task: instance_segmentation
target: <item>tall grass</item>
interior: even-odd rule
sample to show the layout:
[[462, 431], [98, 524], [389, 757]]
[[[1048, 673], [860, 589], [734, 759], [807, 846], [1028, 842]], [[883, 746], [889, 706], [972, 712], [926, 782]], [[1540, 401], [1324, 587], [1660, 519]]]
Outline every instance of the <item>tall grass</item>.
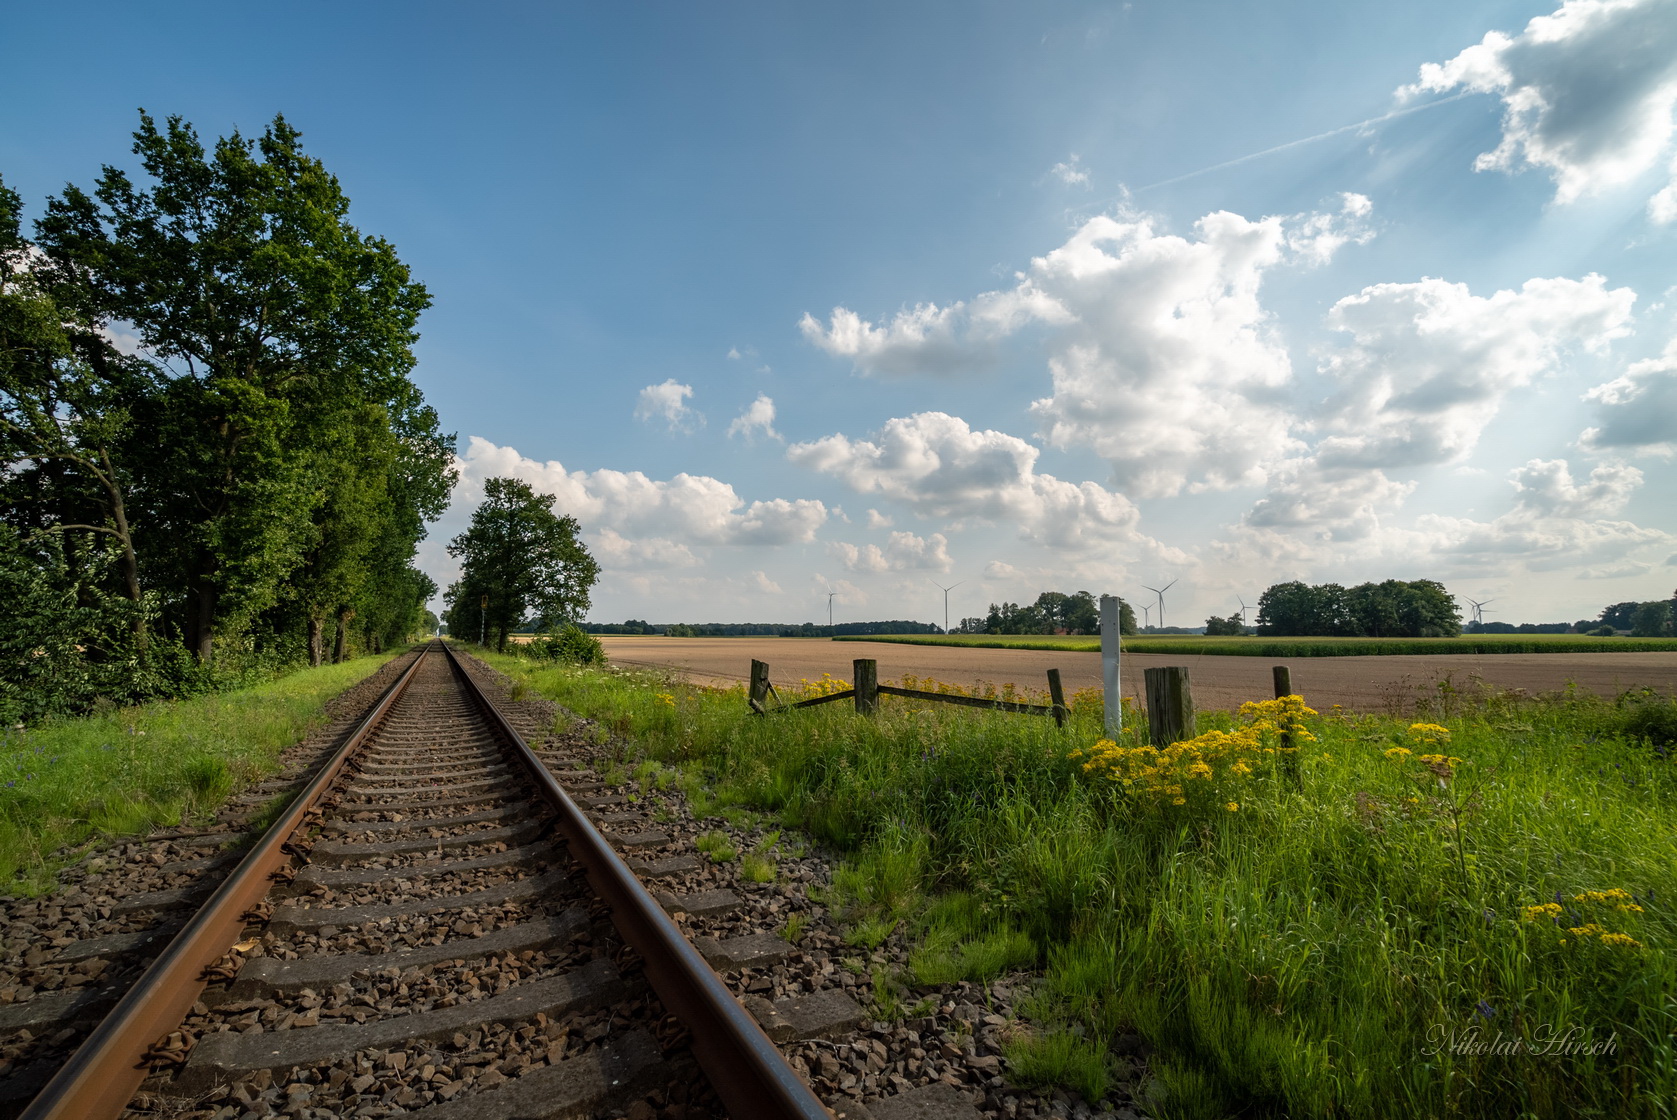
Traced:
[[381, 667], [391, 654], [305, 670], [244, 690], [118, 709], [86, 717], [49, 720], [28, 729], [0, 732], [0, 892], [37, 894], [50, 889], [71, 848], [97, 836], [128, 835], [179, 822], [218, 806], [229, 794], [275, 771], [279, 754], [321, 722], [323, 703]]
[[[1449, 732], [1442, 762], [1426, 763], [1408, 719], [1344, 715], [1313, 718], [1297, 784], [1263, 766], [1226, 794], [1180, 806], [1130, 795], [1066, 757], [1099, 737], [1098, 713], [1080, 708], [1064, 732], [1046, 720], [887, 700], [878, 718], [860, 718], [834, 705], [764, 718], [747, 716], [743, 694], [647, 683], [627, 674], [537, 667], [497, 661], [538, 689], [634, 738], [661, 761], [709, 779], [717, 802], [767, 809], [851, 854], [834, 885], [864, 945], [900, 930], [916, 944], [892, 1007], [913, 1005], [916, 987], [1034, 962], [1046, 978], [1031, 1010], [1046, 1031], [1015, 1041], [1014, 1075], [1099, 1092], [1107, 1045], [1133, 1030], [1158, 1050], [1151, 1112], [1164, 1116], [1669, 1116], [1677, 1093], [1677, 835], [1672, 818], [1677, 776], [1659, 739], [1626, 737], [1625, 729], [1668, 701], [1642, 695], [1622, 707], [1579, 694], [1533, 702], [1489, 693], [1428, 714]], [[1238, 716], [1206, 712], [1201, 727], [1229, 727]]]
[[[1677, 638], [1600, 638], [1581, 635], [1465, 635], [1455, 638], [1210, 637], [1137, 635], [1123, 638], [1123, 647], [1127, 652], [1190, 655], [1253, 656], [1280, 658], [1441, 654], [1586, 653], [1677, 651]], [[836, 637], [835, 641], [874, 642], [1087, 652], [1100, 650], [1099, 636], [1013, 635], [869, 635]]]

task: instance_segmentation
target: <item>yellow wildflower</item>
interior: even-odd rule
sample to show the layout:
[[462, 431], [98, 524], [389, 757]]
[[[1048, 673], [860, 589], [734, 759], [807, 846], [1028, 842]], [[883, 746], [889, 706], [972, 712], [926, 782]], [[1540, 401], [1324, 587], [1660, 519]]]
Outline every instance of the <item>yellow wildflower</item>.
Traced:
[[1231, 801], [1225, 805], [1226, 810], [1232, 812], [1238, 811], [1240, 807], [1239, 802]]
[[1386, 758], [1401, 760], [1412, 755], [1413, 752], [1407, 748], [1401, 747], [1394, 747], [1384, 751]]
[[1533, 921], [1543, 918], [1553, 919], [1558, 917], [1563, 909], [1559, 903], [1548, 903], [1524, 907], [1522, 911], [1522, 918], [1527, 921]]
[[1618, 933], [1603, 933], [1598, 940], [1604, 945], [1625, 948], [1641, 948], [1643, 944], [1626, 934]]
[[1588, 923], [1578, 927], [1569, 927], [1567, 931], [1577, 937], [1583, 938], [1604, 933], [1604, 930], [1598, 924], [1592, 923]]

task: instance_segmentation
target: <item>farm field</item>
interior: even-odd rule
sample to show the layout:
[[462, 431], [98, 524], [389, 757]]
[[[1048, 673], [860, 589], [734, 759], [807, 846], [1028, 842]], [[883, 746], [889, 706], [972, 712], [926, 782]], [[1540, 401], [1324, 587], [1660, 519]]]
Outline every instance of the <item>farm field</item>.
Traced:
[[[1447, 679], [1462, 687], [1475, 675], [1491, 686], [1533, 693], [1563, 691], [1569, 683], [1600, 696], [1613, 697], [1628, 689], [1646, 687], [1665, 693], [1677, 692], [1677, 650], [1610, 654], [1427, 654], [1402, 657], [1360, 656], [1303, 659], [1126, 652], [1123, 660], [1124, 695], [1138, 696], [1145, 667], [1188, 665], [1198, 708], [1228, 710], [1271, 694], [1271, 664], [1291, 664], [1294, 687], [1322, 705], [1372, 712], [1410, 708], [1407, 700]], [[605, 636], [600, 640], [614, 664], [671, 669], [700, 684], [730, 684], [746, 681], [752, 658], [768, 662], [772, 681], [781, 689], [827, 674], [849, 680], [852, 660], [865, 656], [878, 660], [880, 681], [890, 683], [908, 675], [969, 687], [981, 682], [1043, 689], [1048, 668], [1060, 668], [1067, 692], [1100, 686], [1099, 652], [886, 643], [841, 643], [816, 639], [770, 638], [667, 638], [659, 636]]]
[[[1411, 656], [1427, 654], [1474, 655], [1663, 652], [1677, 652], [1677, 639], [1665, 638], [1594, 637], [1586, 635], [1564, 634], [1560, 635], [1477, 635], [1454, 638], [1373, 638], [1301, 637], [1217, 637], [1154, 635], [1131, 636], [1124, 640], [1125, 649], [1140, 653], [1199, 654], [1277, 658], [1367, 656]], [[1099, 651], [1099, 636], [1016, 635], [867, 635], [837, 637], [835, 641], [1079, 651]]]

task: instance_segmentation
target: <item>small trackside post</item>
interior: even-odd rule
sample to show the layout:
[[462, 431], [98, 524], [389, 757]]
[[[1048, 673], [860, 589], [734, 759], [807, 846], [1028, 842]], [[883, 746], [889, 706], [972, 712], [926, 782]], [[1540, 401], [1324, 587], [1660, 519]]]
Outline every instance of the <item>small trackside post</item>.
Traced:
[[874, 715], [878, 708], [878, 698], [877, 661], [872, 659], [857, 659], [853, 661], [855, 701], [855, 713], [862, 715]]
[[765, 712], [769, 686], [768, 665], [764, 662], [753, 658], [751, 665], [748, 703], [754, 713], [761, 714]]
[[1057, 726], [1063, 728], [1066, 722], [1068, 710], [1065, 702], [1060, 672], [1057, 668], [1047, 670], [1047, 676], [1053, 717]]
[[[1281, 757], [1283, 773], [1296, 789], [1300, 783], [1300, 772], [1296, 746], [1290, 734], [1283, 732], [1281, 736]], [[1290, 678], [1290, 667], [1283, 665], [1276, 665], [1272, 669], [1274, 693], [1276, 699], [1293, 694]]]
[[1148, 713], [1150, 740], [1153, 746], [1159, 748], [1195, 737], [1196, 723], [1187, 666], [1169, 666], [1144, 669], [1144, 676]]
[[1104, 704], [1104, 733], [1109, 738], [1116, 739], [1122, 730], [1122, 716], [1120, 682], [1120, 601], [1116, 596], [1102, 595], [1100, 601], [1100, 625]]

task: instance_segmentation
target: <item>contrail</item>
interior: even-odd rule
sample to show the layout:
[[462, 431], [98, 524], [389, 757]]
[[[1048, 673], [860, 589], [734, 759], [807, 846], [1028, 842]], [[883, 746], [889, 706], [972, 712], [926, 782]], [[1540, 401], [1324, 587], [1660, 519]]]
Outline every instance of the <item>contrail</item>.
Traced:
[[1462, 99], [1477, 91], [1465, 90], [1454, 95], [1420, 105], [1394, 110], [1383, 115], [1289, 142], [1134, 189], [1133, 194], [1173, 184], [1252, 161], [1273, 154], [1345, 133], [1355, 131]]

